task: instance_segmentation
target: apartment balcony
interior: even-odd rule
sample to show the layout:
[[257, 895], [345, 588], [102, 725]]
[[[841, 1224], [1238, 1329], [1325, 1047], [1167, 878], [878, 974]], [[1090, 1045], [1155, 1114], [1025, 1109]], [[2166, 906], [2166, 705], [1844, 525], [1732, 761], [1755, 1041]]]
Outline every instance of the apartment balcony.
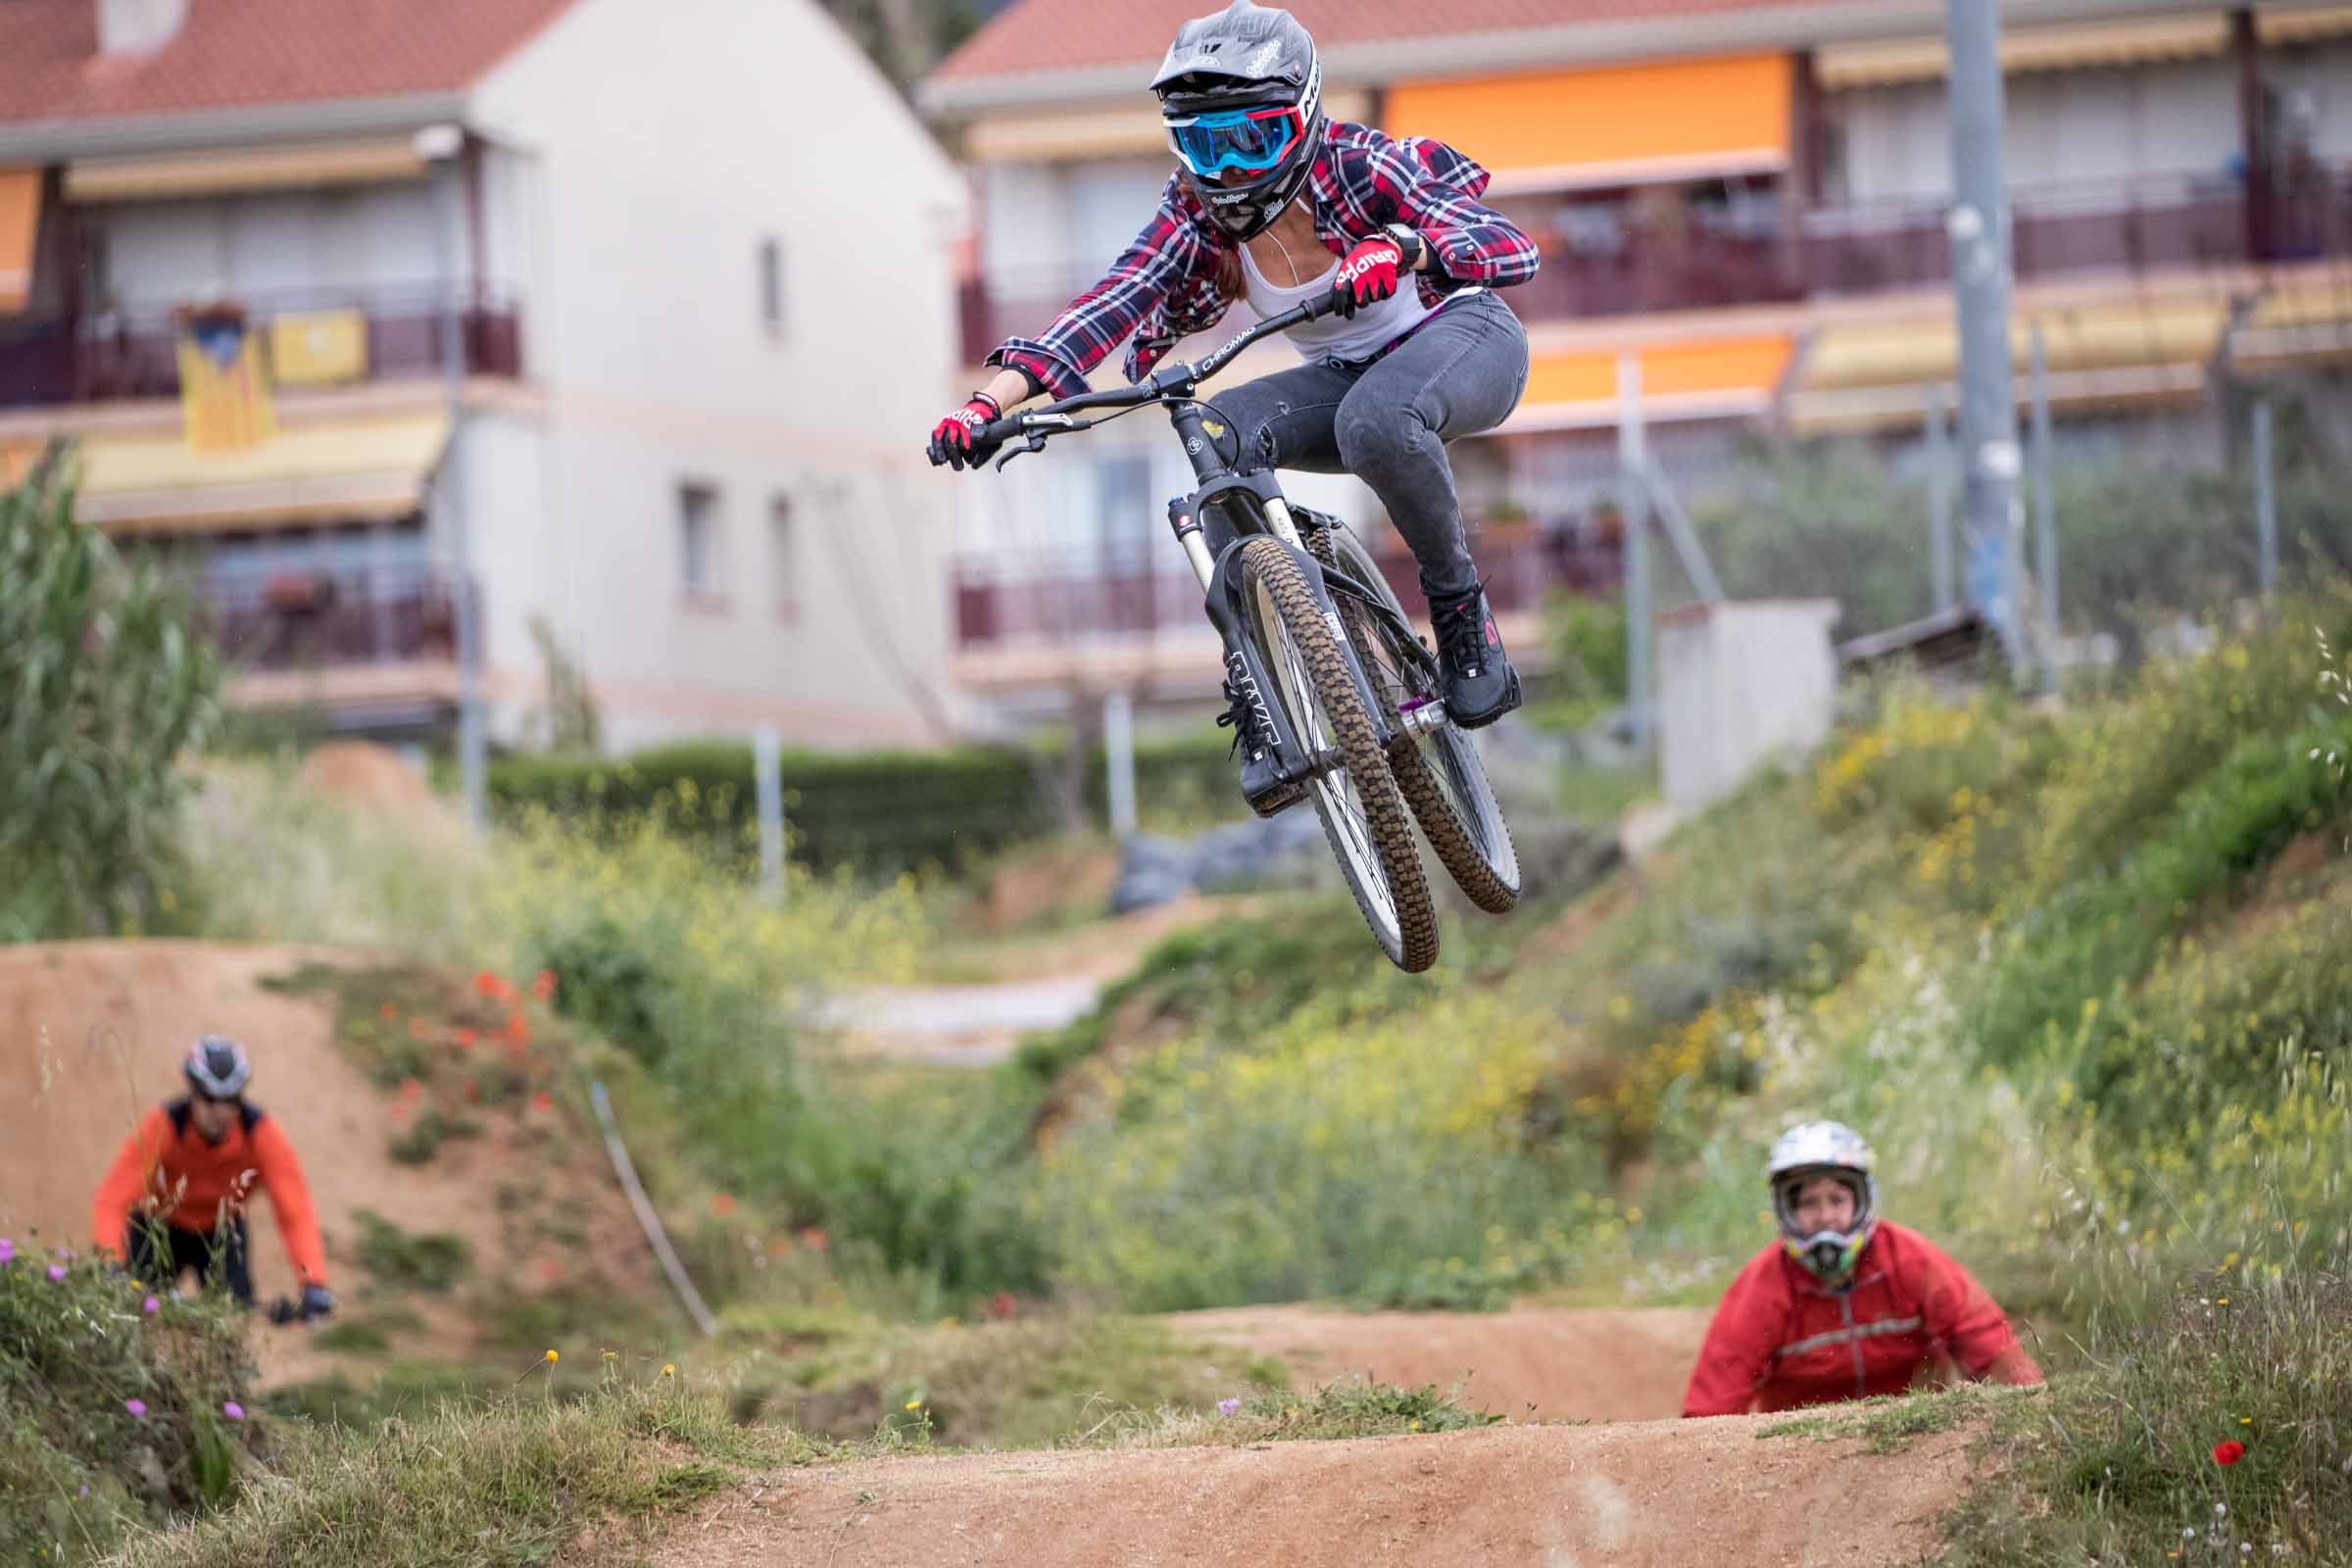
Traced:
[[[958, 648], [969, 651], [1020, 644], [1125, 641], [1208, 633], [1200, 588], [1180, 558], [1173, 555], [1125, 571], [1106, 571], [1046, 559], [980, 558], [959, 562], [954, 571], [955, 624]], [[1621, 546], [1614, 538], [1587, 538], [1516, 524], [1474, 535], [1473, 545], [1492, 606], [1504, 617], [1532, 615], [1552, 592], [1600, 593], [1616, 585], [1622, 570]], [[1399, 549], [1379, 553], [1375, 561], [1409, 613], [1421, 615], [1423, 603], [1413, 557]]]
[[451, 584], [427, 569], [404, 568], [359, 572], [290, 571], [208, 584], [203, 593], [221, 651], [240, 670], [251, 673], [325, 671], [354, 666], [449, 663], [455, 660], [455, 597]]
[[[1547, 222], [1526, 218], [1545, 256], [1537, 277], [1503, 295], [1531, 321], [1555, 320], [1775, 304], [1946, 286], [1950, 278], [1950, 244], [1941, 198], [1815, 209], [1771, 231], [1740, 233], [1710, 227], [1696, 213], [1672, 231], [1580, 221], [1574, 246]], [[2316, 175], [2255, 192], [2226, 175], [2035, 185], [2013, 192], [2013, 258], [2016, 278], [2026, 283], [2098, 271], [2149, 272], [2352, 256], [2352, 181]], [[1096, 272], [1075, 265], [968, 280], [961, 294], [962, 349], [971, 364], [1007, 336], [1036, 333]]]
[[[74, 325], [63, 321], [0, 322], [0, 408], [52, 406], [124, 399], [174, 398], [179, 391], [177, 324], [169, 309], [94, 315]], [[439, 374], [444, 368], [441, 314], [429, 294], [364, 296], [320, 291], [240, 299], [268, 351], [276, 325], [343, 332], [354, 317], [359, 330], [340, 357], [343, 363], [299, 373], [283, 363], [272, 368], [280, 386], [402, 379]], [[519, 376], [523, 365], [519, 310], [515, 303], [493, 297], [465, 309], [460, 318], [461, 350], [468, 375]]]

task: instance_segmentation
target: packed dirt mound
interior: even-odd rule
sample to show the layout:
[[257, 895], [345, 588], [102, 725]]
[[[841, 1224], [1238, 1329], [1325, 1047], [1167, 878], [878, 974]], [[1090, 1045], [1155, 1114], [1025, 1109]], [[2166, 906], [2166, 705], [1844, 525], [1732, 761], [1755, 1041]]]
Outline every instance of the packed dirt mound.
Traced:
[[1356, 1312], [1319, 1307], [1284, 1305], [1175, 1313], [1165, 1319], [1178, 1334], [1282, 1359], [1297, 1387], [1315, 1386], [1353, 1373], [1410, 1388], [1463, 1384], [1462, 1402], [1518, 1419], [1617, 1421], [1675, 1417], [1710, 1315], [1697, 1309], [1606, 1310], [1518, 1307], [1499, 1313]]
[[404, 813], [439, 812], [444, 808], [420, 771], [386, 747], [364, 741], [339, 741], [322, 744], [307, 754], [297, 776], [304, 786], [354, 805]]
[[[193, 1035], [217, 1031], [242, 1040], [255, 1061], [251, 1098], [284, 1128], [302, 1160], [325, 1241], [329, 1274], [348, 1317], [392, 1304], [423, 1325], [399, 1349], [460, 1358], [473, 1348], [476, 1297], [487, 1292], [511, 1303], [527, 1294], [573, 1288], [627, 1292], [635, 1300], [659, 1299], [659, 1284], [599, 1146], [558, 1106], [478, 1115], [478, 1136], [443, 1144], [424, 1164], [401, 1165], [388, 1152], [400, 1097], [373, 1084], [336, 1040], [326, 999], [271, 994], [260, 982], [335, 953], [188, 942], [96, 942], [0, 948], [0, 1093], [13, 1107], [0, 1149], [0, 1234], [81, 1250], [89, 1247], [92, 1196], [124, 1138], [147, 1107], [183, 1091], [177, 1065]], [[380, 1215], [408, 1234], [446, 1232], [465, 1239], [473, 1266], [449, 1295], [383, 1291], [358, 1260], [362, 1209]], [[254, 1215], [255, 1288], [263, 1300], [296, 1291], [272, 1213]], [[264, 1333], [255, 1337], [271, 1382], [309, 1375], [317, 1361], [301, 1333]]]
[[955, 1562], [975, 1568], [1223, 1562], [1331, 1568], [1412, 1561], [1628, 1568], [1776, 1568], [1780, 1565], [1892, 1565], [1916, 1561], [1933, 1544], [1935, 1519], [1960, 1495], [1969, 1434], [1947, 1431], [1886, 1455], [1789, 1436], [1758, 1441], [1769, 1417], [1574, 1428], [1505, 1426], [1438, 1436], [1214, 1448], [992, 1453], [869, 1461], [774, 1475], [712, 1505], [655, 1560], [664, 1568], [765, 1568]]

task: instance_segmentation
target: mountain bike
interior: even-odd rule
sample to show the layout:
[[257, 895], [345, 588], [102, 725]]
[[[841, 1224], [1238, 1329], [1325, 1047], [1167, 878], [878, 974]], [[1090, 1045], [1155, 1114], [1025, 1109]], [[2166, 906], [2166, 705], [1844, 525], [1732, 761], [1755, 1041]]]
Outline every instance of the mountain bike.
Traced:
[[1416, 818], [1441, 862], [1476, 907], [1499, 914], [1514, 906], [1521, 887], [1516, 852], [1470, 737], [1449, 721], [1437, 658], [1411, 624], [1368, 552], [1342, 519], [1288, 503], [1270, 468], [1253, 466], [1233, 427], [1197, 389], [1252, 343], [1336, 309], [1336, 297], [1323, 296], [1254, 324], [1194, 364], [1170, 363], [1133, 386], [1085, 393], [1006, 416], [974, 432], [974, 448], [1005, 447], [995, 466], [1147, 406], [1165, 408], [1200, 484], [1168, 505], [1168, 521], [1203, 591], [1205, 612], [1224, 645], [1226, 676], [1255, 788], [1244, 791], [1251, 809], [1266, 817], [1310, 800], [1346, 881], [1384, 954], [1407, 972], [1428, 969], [1440, 947], [1436, 912], [1410, 824]]

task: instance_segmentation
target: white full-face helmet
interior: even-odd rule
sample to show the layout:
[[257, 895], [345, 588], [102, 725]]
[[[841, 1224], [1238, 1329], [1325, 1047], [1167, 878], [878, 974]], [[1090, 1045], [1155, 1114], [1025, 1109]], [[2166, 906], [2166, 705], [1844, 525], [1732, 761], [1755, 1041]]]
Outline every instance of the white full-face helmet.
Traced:
[[[1790, 1128], [1773, 1145], [1767, 1164], [1773, 1210], [1784, 1245], [1797, 1263], [1825, 1283], [1835, 1285], [1849, 1278], [1879, 1220], [1874, 1152], [1859, 1133], [1841, 1123], [1821, 1120]], [[1839, 1180], [1854, 1194], [1855, 1216], [1846, 1230], [1804, 1231], [1795, 1218], [1796, 1196], [1808, 1181], [1823, 1175]]]

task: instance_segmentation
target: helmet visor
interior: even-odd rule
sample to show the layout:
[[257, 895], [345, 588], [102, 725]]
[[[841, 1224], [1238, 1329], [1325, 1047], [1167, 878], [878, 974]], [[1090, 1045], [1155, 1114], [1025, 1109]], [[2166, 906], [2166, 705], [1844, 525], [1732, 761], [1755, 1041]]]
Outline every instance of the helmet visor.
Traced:
[[1170, 116], [1165, 121], [1173, 150], [1195, 176], [1211, 177], [1230, 169], [1256, 173], [1276, 167], [1290, 148], [1304, 135], [1303, 113], [1297, 105], [1249, 110], [1237, 110], [1191, 116]]

